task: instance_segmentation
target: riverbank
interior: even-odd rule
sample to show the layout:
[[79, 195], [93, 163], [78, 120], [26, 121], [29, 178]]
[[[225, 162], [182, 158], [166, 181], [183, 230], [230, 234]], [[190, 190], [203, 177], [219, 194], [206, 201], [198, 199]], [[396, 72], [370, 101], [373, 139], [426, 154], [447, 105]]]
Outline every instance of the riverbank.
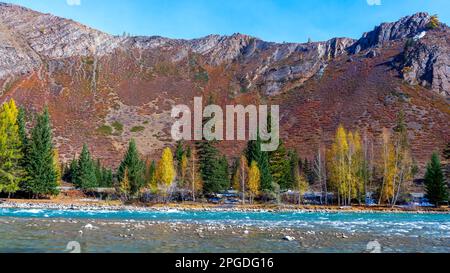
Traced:
[[227, 211], [250, 212], [346, 212], [369, 213], [379, 212], [394, 213], [439, 213], [450, 214], [450, 207], [433, 208], [425, 207], [405, 207], [397, 206], [393, 208], [384, 206], [357, 206], [347, 207], [318, 205], [304, 206], [282, 204], [278, 205], [276, 204], [232, 205], [217, 205], [213, 204], [188, 202], [184, 203], [152, 204], [143, 204], [139, 203], [133, 204], [123, 204], [118, 201], [102, 201], [94, 199], [65, 199], [43, 200], [31, 200], [17, 199], [5, 200], [0, 200], [0, 208], [33, 209], [75, 210], [102, 210], [119, 211], [123, 210], [134, 211], [165, 211], [169, 210], [190, 211]]

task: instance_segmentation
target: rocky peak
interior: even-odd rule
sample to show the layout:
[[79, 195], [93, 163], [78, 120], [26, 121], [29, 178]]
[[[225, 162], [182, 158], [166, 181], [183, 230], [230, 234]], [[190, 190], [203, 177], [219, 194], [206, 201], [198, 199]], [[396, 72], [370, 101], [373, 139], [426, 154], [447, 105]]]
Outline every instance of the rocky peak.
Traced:
[[429, 88], [435, 92], [445, 97], [450, 98], [450, 29], [443, 25], [441, 28], [425, 32], [421, 35], [417, 36], [413, 39], [408, 40], [405, 45], [405, 50], [400, 59], [400, 67], [404, 80], [411, 85], [421, 85]]
[[233, 60], [238, 57], [251, 42], [257, 38], [237, 33], [230, 36], [210, 35], [203, 38], [191, 40], [187, 42], [188, 45], [193, 52], [200, 54], [207, 57], [209, 63], [213, 65], [219, 65], [219, 64]]
[[386, 42], [406, 38], [411, 38], [425, 30], [426, 30], [431, 17], [428, 13], [421, 12], [415, 14], [411, 16], [407, 16], [402, 18], [398, 21], [389, 23], [384, 23], [376, 27], [373, 31], [362, 34], [364, 35], [356, 43], [349, 48], [350, 53], [358, 53], [363, 50], [376, 46], [381, 45]]
[[73, 21], [48, 14], [41, 13], [22, 7], [10, 4], [1, 3], [0, 8], [0, 24], [2, 27], [0, 36], [10, 36], [12, 40], [21, 41], [27, 45], [33, 51], [43, 57], [54, 58], [66, 58], [74, 56], [101, 55], [109, 53], [119, 45], [121, 39], [93, 29]]

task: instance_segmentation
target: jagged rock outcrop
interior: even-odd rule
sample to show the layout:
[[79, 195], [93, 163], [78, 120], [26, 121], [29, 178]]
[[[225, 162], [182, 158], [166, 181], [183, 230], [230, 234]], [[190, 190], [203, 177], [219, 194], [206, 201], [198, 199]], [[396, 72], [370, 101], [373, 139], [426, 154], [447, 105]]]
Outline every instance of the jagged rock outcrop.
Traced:
[[432, 33], [423, 34], [423, 37], [409, 40], [405, 50], [401, 64], [402, 73], [405, 81], [412, 85], [421, 85], [429, 88], [443, 96], [450, 98], [450, 31], [445, 27], [442, 28], [431, 30]]
[[430, 21], [431, 16], [427, 13], [420, 12], [422, 13], [417, 13], [411, 16], [407, 16], [400, 19], [399, 21], [390, 23], [384, 23], [378, 26], [372, 31], [363, 34], [362, 38], [361, 38], [354, 44], [349, 48], [349, 51], [354, 54], [358, 53], [372, 47], [379, 46], [386, 42], [406, 38], [410, 38], [427, 29], [427, 26]]

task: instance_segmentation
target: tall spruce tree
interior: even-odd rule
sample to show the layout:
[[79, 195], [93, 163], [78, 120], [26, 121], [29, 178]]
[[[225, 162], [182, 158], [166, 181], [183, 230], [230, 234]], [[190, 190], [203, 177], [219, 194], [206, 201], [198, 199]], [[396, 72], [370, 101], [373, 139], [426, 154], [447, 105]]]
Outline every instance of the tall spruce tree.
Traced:
[[199, 160], [199, 167], [203, 183], [203, 189], [206, 194], [216, 193], [227, 189], [230, 183], [228, 175], [228, 164], [225, 164], [226, 158], [225, 160], [220, 156], [219, 152], [215, 147], [213, 141], [208, 141], [204, 140], [196, 143], [197, 149], [197, 153]]
[[133, 139], [129, 142], [129, 146], [124, 158], [121, 163], [117, 171], [117, 175], [118, 181], [124, 180], [125, 170], [128, 170], [128, 178], [130, 186], [130, 191], [131, 195], [136, 195], [145, 185], [145, 162], [141, 159], [134, 140]]
[[286, 185], [287, 189], [294, 189], [297, 183], [296, 183], [298, 179], [297, 178], [299, 175], [299, 157], [296, 150], [291, 150], [288, 152], [289, 164], [289, 172], [287, 175], [287, 181]]
[[222, 157], [220, 157], [219, 162], [218, 161], [219, 166], [216, 173], [217, 179], [219, 181], [220, 187], [222, 190], [226, 190], [230, 188], [231, 184], [229, 166], [228, 160], [227, 160], [226, 156], [222, 155]]
[[70, 183], [74, 183], [75, 185], [75, 173], [78, 167], [78, 160], [74, 157], [68, 166], [67, 166], [63, 175], [63, 180]]
[[175, 158], [177, 162], [180, 162], [182, 158], [182, 157], [185, 153], [183, 143], [182, 141], [177, 141], [177, 143], [175, 144], [177, 144], [175, 152]]
[[277, 184], [280, 189], [287, 189], [290, 170], [289, 162], [284, 144], [281, 141], [277, 150], [270, 153], [270, 160], [269, 158], [270, 165], [270, 169], [273, 180], [273, 182]]
[[27, 159], [26, 170], [28, 174], [28, 179], [25, 183], [25, 190], [36, 197], [50, 195], [54, 195], [58, 194], [57, 170], [55, 168], [53, 160], [54, 158], [53, 152], [52, 135], [49, 112], [47, 108], [45, 108], [44, 112], [37, 116], [35, 127], [31, 131], [31, 137], [29, 140], [27, 151]]
[[262, 191], [267, 192], [273, 192], [275, 187], [274, 187], [272, 175], [270, 171], [269, 159], [269, 155], [268, 152], [262, 152], [261, 159], [257, 162], [260, 168], [261, 181], [260, 182]]
[[312, 161], [309, 161], [306, 157], [305, 160], [303, 162], [303, 171], [306, 178], [309, 184], [314, 184], [315, 180], [315, 176], [312, 165]]
[[256, 161], [259, 167], [261, 179], [260, 178], [261, 190], [265, 192], [269, 192], [273, 191], [273, 184], [272, 186], [273, 181], [269, 166], [269, 153], [261, 151], [261, 146], [262, 142], [258, 134], [257, 140], [252, 140], [248, 142], [247, 147], [245, 152], [249, 162]]
[[443, 173], [442, 168], [439, 157], [437, 153], [433, 153], [432, 157], [430, 161], [427, 165], [426, 173], [425, 175], [425, 179], [426, 195], [430, 202], [438, 206], [440, 203], [447, 202], [449, 198], [447, 186], [445, 182]]
[[28, 141], [28, 137], [26, 131], [26, 123], [27, 121], [26, 114], [25, 110], [21, 107], [20, 106], [17, 117], [18, 132], [20, 139], [21, 140], [23, 149], [25, 149], [26, 146], [27, 148]]
[[261, 160], [262, 154], [263, 153], [261, 150], [261, 140], [258, 134], [257, 140], [250, 140], [247, 145], [246, 151], [245, 152], [247, 160], [248, 160], [249, 166], [250, 168], [250, 164], [254, 161], [257, 163]]
[[98, 187], [98, 183], [95, 164], [92, 159], [90, 153], [86, 144], [84, 144], [80, 156], [78, 160], [78, 165], [76, 170], [74, 180], [76, 186], [84, 190], [88, 191]]
[[147, 187], [151, 189], [152, 188], [156, 188], [157, 184], [156, 169], [156, 162], [153, 160], [148, 168], [148, 177], [146, 180]]

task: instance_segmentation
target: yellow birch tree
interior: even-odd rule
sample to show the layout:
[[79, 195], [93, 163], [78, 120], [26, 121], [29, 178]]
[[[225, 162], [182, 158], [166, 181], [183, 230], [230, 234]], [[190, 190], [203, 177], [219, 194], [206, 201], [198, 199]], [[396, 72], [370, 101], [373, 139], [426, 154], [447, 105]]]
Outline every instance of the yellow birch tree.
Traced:
[[171, 149], [167, 147], [163, 151], [160, 161], [159, 160], [156, 173], [158, 184], [162, 192], [164, 197], [167, 197], [174, 181], [176, 172], [174, 167], [173, 160], [173, 155]]
[[256, 162], [257, 161], [252, 161], [248, 174], [248, 188], [250, 195], [250, 202], [253, 203], [254, 199], [258, 194], [259, 196], [260, 188], [260, 171]]

